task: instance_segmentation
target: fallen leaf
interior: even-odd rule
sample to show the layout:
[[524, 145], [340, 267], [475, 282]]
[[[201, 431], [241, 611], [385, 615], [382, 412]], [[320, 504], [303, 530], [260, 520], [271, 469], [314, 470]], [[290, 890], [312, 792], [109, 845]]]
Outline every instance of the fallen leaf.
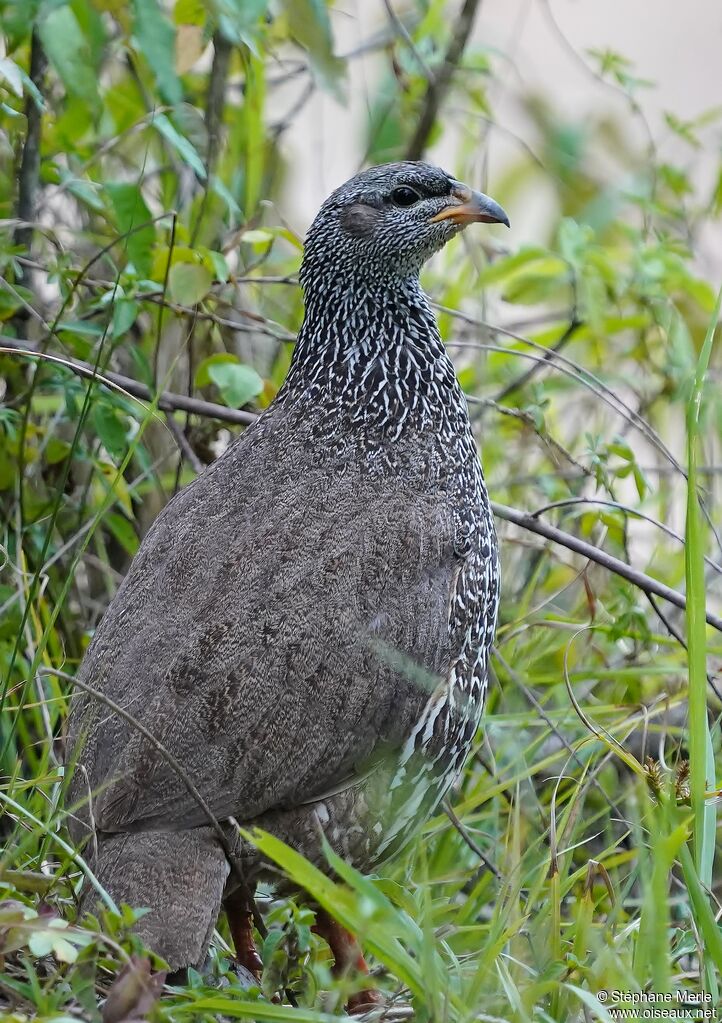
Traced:
[[149, 959], [133, 956], [116, 978], [108, 993], [102, 1012], [103, 1023], [126, 1023], [130, 1020], [142, 1020], [159, 999], [167, 972], [162, 971], [152, 975]]

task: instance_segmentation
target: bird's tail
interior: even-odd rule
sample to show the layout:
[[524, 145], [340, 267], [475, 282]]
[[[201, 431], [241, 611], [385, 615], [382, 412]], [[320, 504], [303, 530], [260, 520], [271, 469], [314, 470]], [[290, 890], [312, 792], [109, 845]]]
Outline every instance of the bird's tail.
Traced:
[[[189, 830], [122, 833], [100, 837], [93, 869], [99, 881], [119, 907], [123, 902], [135, 909], [149, 909], [135, 925], [134, 930], [147, 946], [167, 961], [171, 971], [189, 967], [200, 968], [204, 961], [220, 908], [229, 867], [226, 857], [212, 829], [203, 827]], [[98, 899], [97, 893], [91, 889], [85, 894], [84, 903], [87, 908]]]

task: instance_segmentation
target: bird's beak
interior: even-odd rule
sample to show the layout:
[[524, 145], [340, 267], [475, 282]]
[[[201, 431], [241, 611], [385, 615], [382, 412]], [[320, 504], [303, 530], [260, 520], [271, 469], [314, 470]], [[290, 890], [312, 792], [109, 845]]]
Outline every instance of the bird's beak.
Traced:
[[500, 223], [510, 226], [508, 216], [502, 207], [492, 199], [483, 193], [473, 190], [460, 182], [454, 182], [451, 191], [452, 201], [443, 209], [431, 218], [430, 222], [437, 222], [448, 219], [463, 227], [473, 222]]

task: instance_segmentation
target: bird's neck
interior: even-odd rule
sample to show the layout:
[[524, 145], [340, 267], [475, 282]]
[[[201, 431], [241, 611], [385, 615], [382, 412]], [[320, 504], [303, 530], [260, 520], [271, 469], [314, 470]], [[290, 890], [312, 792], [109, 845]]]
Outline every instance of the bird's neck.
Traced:
[[416, 278], [383, 282], [348, 275], [326, 283], [315, 281], [305, 289], [306, 312], [285, 386], [288, 399], [313, 404], [329, 412], [337, 408], [360, 425], [397, 437], [407, 428], [426, 430], [455, 425], [440, 421], [456, 415], [460, 430], [468, 423], [465, 403], [427, 298]]

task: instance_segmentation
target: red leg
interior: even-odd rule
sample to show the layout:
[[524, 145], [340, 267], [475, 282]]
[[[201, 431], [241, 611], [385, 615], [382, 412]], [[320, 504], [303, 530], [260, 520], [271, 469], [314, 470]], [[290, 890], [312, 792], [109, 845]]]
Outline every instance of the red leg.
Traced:
[[[314, 932], [320, 935], [328, 944], [334, 959], [333, 974], [339, 977], [353, 971], [368, 976], [369, 970], [358, 942], [347, 930], [323, 910], [319, 909], [316, 914], [316, 922], [313, 928]], [[346, 1011], [350, 1014], [360, 1014], [384, 1002], [380, 992], [373, 988], [366, 988], [354, 994], [349, 1000]]]
[[255, 946], [253, 931], [253, 898], [248, 889], [240, 888], [224, 900], [224, 908], [227, 916], [236, 954], [236, 960], [244, 968], [260, 983], [263, 967], [262, 961]]

